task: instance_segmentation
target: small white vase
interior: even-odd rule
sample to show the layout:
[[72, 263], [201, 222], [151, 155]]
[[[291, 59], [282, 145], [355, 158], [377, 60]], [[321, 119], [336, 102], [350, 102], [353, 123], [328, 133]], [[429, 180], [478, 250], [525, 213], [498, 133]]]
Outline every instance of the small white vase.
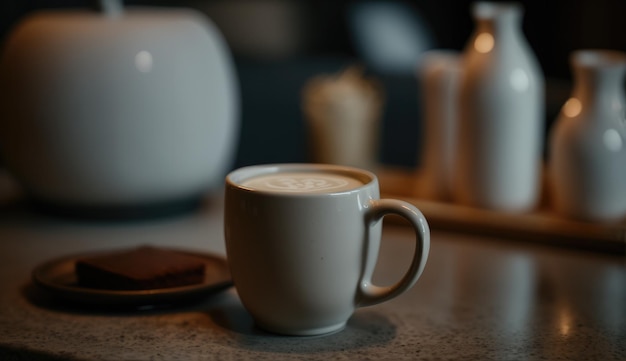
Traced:
[[418, 65], [417, 76], [419, 81], [424, 129], [424, 139], [421, 151], [421, 164], [423, 193], [428, 198], [442, 200], [449, 200], [452, 186], [452, 176], [454, 164], [456, 137], [456, 130], [458, 119], [458, 88], [461, 71], [460, 53], [450, 50], [432, 50], [424, 53]]
[[575, 84], [570, 98], [563, 107], [553, 128], [550, 140], [550, 166], [553, 201], [556, 210], [563, 215], [574, 218], [599, 221], [609, 221], [621, 219], [626, 215], [626, 134], [625, 118], [626, 100], [623, 83], [626, 72], [626, 53], [606, 50], [582, 50], [573, 53], [570, 59], [574, 74]]
[[539, 65], [521, 30], [522, 8], [520, 4], [479, 2], [474, 5], [473, 12], [477, 27], [464, 53], [464, 66], [460, 87], [460, 102], [458, 143], [454, 185], [454, 198], [459, 202], [473, 206], [513, 212], [529, 211], [537, 204], [540, 193], [540, 179], [543, 138], [544, 98], [544, 79]]

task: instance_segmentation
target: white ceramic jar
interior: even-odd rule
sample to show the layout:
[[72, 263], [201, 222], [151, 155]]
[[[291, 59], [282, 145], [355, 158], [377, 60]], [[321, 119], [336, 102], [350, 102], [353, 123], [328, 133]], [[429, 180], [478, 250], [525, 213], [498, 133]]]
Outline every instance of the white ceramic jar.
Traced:
[[431, 50], [424, 53], [418, 65], [417, 76], [420, 86], [421, 101], [423, 120], [423, 145], [420, 153], [423, 191], [427, 198], [442, 200], [449, 200], [450, 198], [456, 153], [456, 145], [458, 114], [458, 89], [462, 66], [461, 55], [457, 51], [439, 49], [441, 50]]
[[453, 193], [456, 200], [464, 204], [503, 211], [520, 212], [531, 210], [537, 204], [540, 193], [540, 175], [542, 164], [542, 155], [544, 120], [544, 79], [539, 65], [521, 30], [522, 8], [520, 4], [480, 2], [473, 5], [473, 13], [476, 23], [476, 29], [464, 53], [464, 68], [460, 85], [459, 131]]
[[317, 76], [308, 81], [302, 92], [302, 106], [306, 121], [306, 128], [309, 141], [310, 157], [313, 162], [351, 166], [371, 170], [376, 169], [378, 150], [380, 121], [384, 103], [383, 95], [379, 86], [375, 81], [364, 76], [359, 68], [351, 67], [339, 74]]
[[550, 141], [550, 171], [554, 206], [558, 212], [568, 217], [596, 221], [616, 221], [626, 216], [626, 129], [625, 121], [626, 99], [624, 91], [624, 77], [626, 73], [626, 53], [607, 50], [582, 50], [573, 53], [570, 59], [575, 82], [571, 97], [564, 105], [552, 130]]
[[206, 17], [192, 10], [167, 8], [122, 8], [117, 1], [104, 1], [103, 12], [84, 10], [49, 11], [34, 14], [21, 21], [8, 38], [0, 64], [0, 151], [6, 165], [36, 201], [63, 207], [84, 208], [148, 207], [196, 197], [212, 187], [220, 185], [234, 158], [238, 129], [238, 86], [229, 51], [219, 32]]

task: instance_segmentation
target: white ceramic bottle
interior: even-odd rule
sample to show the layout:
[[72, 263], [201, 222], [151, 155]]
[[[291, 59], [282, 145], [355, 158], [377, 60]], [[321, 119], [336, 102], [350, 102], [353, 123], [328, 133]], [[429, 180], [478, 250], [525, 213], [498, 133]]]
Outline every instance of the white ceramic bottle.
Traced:
[[539, 64], [521, 31], [522, 8], [520, 4], [479, 2], [472, 9], [476, 24], [476, 29], [464, 53], [464, 68], [460, 86], [459, 133], [453, 192], [455, 200], [468, 205], [512, 212], [521, 212], [530, 210], [537, 204], [540, 192], [540, 180], [542, 159], [544, 104], [544, 80]]
[[600, 221], [618, 220], [626, 216], [626, 132], [625, 120], [626, 99], [623, 87], [626, 70], [626, 53], [606, 50], [582, 50], [573, 53], [570, 59], [575, 82], [571, 97], [564, 105], [552, 130], [550, 141], [550, 171], [554, 206], [559, 213], [572, 218]]
[[431, 50], [424, 53], [418, 65], [418, 79], [421, 86], [421, 100], [424, 129], [424, 139], [421, 151], [421, 164], [423, 193], [428, 198], [443, 200], [449, 200], [454, 163], [456, 138], [456, 130], [458, 119], [458, 85], [461, 72], [460, 54], [454, 50]]

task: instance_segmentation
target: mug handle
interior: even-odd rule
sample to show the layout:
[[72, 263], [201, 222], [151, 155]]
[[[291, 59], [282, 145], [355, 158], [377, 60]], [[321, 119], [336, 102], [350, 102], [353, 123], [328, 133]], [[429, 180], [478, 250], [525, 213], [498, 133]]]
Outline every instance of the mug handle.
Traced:
[[379, 221], [387, 214], [395, 214], [407, 219], [415, 230], [416, 238], [415, 252], [409, 268], [400, 281], [391, 286], [383, 287], [373, 285], [370, 280], [371, 272], [365, 272], [365, 278], [361, 282], [359, 287], [361, 295], [358, 306], [368, 306], [384, 302], [397, 296], [411, 288], [420, 277], [425, 267], [429, 252], [430, 246], [430, 232], [428, 224], [424, 216], [416, 207], [409, 203], [403, 201], [391, 199], [370, 200], [370, 206], [366, 212], [367, 225], [371, 225]]

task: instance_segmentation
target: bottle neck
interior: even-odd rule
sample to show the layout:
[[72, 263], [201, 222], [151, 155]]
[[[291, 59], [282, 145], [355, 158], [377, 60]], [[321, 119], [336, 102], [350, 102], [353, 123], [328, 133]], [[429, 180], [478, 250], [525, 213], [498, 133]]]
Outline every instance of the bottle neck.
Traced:
[[521, 27], [521, 16], [516, 15], [512, 14], [507, 14], [507, 16], [502, 16], [497, 18], [493, 18], [477, 19], [476, 22], [477, 24], [476, 31], [481, 33], [486, 32], [493, 34], [495, 36], [497, 35], [504, 36], [513, 34], [514, 35], [518, 34], [519, 30]]
[[522, 10], [521, 6], [516, 4], [494, 3], [485, 3], [479, 2], [474, 5], [473, 11], [476, 27], [470, 44], [471, 50], [479, 53], [487, 54], [493, 51], [499, 56], [511, 57], [515, 58], [519, 55], [518, 48], [525, 50], [527, 46], [521, 30], [522, 15]]
[[473, 8], [473, 14], [476, 25], [476, 29], [477, 33], [486, 32], [496, 36], [506, 36], [510, 35], [517, 36], [521, 28], [523, 13], [522, 7], [516, 4], [496, 3], [488, 3], [478, 2]]
[[575, 53], [572, 59], [572, 66], [574, 70], [574, 77], [575, 81], [574, 92], [574, 96], [580, 100], [610, 106], [616, 102], [622, 103], [624, 100], [624, 77], [626, 74], [626, 57], [624, 62], [609, 60], [595, 53]]

